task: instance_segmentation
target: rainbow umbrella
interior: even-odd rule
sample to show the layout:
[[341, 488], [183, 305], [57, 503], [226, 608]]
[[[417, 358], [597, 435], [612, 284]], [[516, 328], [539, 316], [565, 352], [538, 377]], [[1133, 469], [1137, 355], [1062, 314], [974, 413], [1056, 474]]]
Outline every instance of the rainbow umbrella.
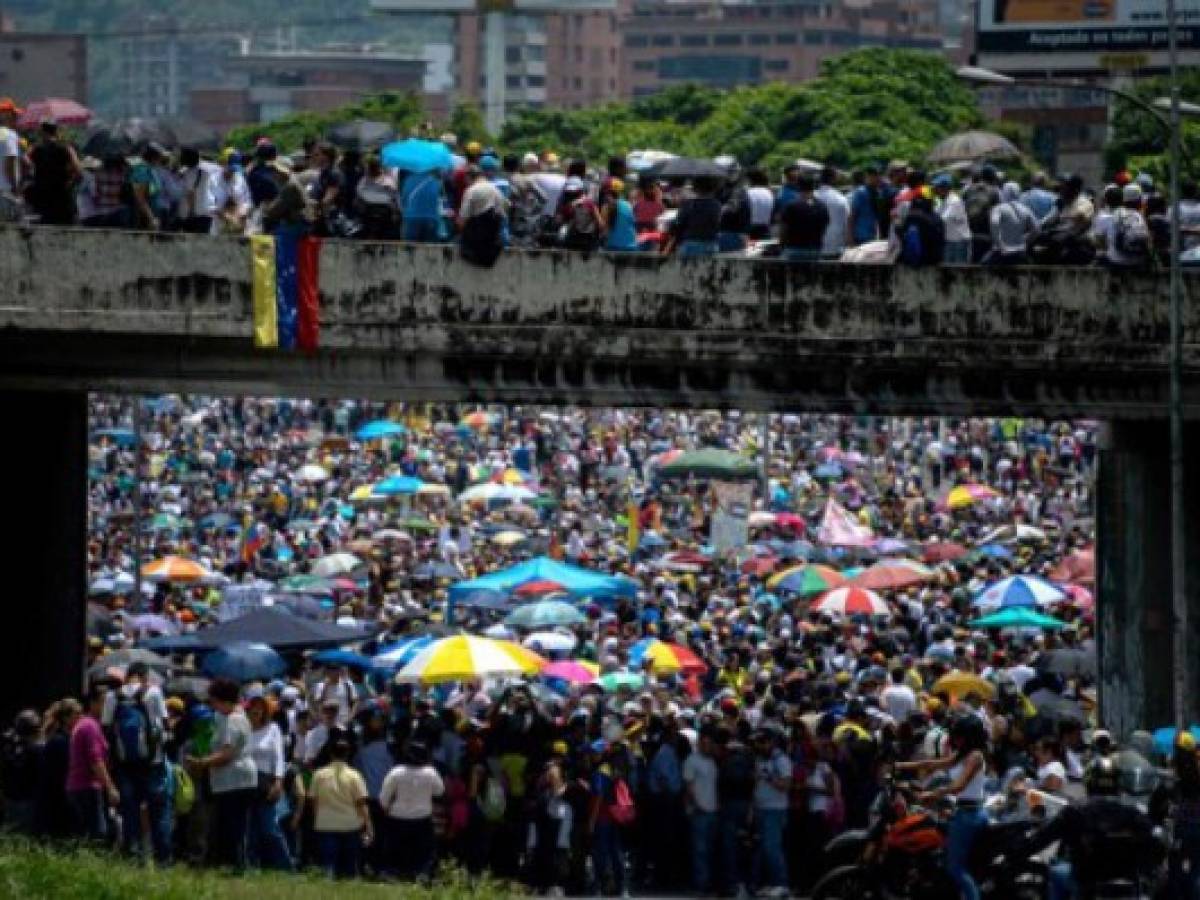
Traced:
[[579, 660], [563, 660], [549, 663], [539, 674], [542, 679], [555, 679], [574, 684], [591, 684], [596, 683], [599, 677], [599, 666], [591, 662]]
[[910, 587], [931, 581], [936, 577], [934, 572], [926, 566], [910, 560], [896, 559], [878, 561], [853, 579], [855, 585], [872, 590], [895, 590]]
[[631, 665], [640, 668], [646, 659], [651, 659], [653, 672], [657, 675], [681, 672], [685, 674], [704, 674], [709, 668], [695, 653], [685, 647], [665, 642], [655, 638], [648, 638], [637, 642], [629, 649], [629, 661]]
[[985, 485], [977, 484], [967, 484], [958, 486], [950, 490], [945, 501], [946, 508], [953, 510], [963, 509], [972, 505], [977, 502], [995, 498], [1000, 496], [999, 492]]
[[891, 613], [885, 602], [873, 591], [852, 585], [838, 588], [823, 595], [811, 605], [810, 610], [837, 616], [865, 615], [889, 617]]
[[785, 591], [807, 597], [815, 596], [846, 584], [847, 580], [841, 573], [831, 567], [819, 564], [804, 564], [783, 570], [767, 580], [767, 588], [773, 591]]
[[489, 677], [533, 675], [545, 667], [546, 661], [535, 653], [513, 642], [466, 635], [459, 635], [439, 640], [426, 648], [401, 669], [395, 679], [400, 682], [433, 684]]

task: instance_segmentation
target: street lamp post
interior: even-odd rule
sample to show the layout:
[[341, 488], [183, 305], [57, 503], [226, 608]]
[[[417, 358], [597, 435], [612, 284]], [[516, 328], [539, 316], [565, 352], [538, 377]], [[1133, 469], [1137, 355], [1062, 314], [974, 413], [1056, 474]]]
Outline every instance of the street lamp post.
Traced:
[[1176, 727], [1181, 730], [1187, 727], [1188, 657], [1187, 631], [1188, 615], [1186, 584], [1186, 523], [1184, 505], [1184, 431], [1182, 401], [1182, 291], [1180, 195], [1181, 140], [1181, 116], [1200, 116], [1200, 105], [1182, 102], [1179, 95], [1175, 0], [1166, 0], [1169, 67], [1169, 97], [1149, 102], [1133, 94], [1110, 86], [1069, 80], [1016, 78], [983, 68], [968, 66], [956, 70], [960, 78], [975, 84], [993, 86], [1024, 85], [1096, 90], [1118, 97], [1140, 108], [1158, 124], [1168, 139], [1169, 167], [1169, 191], [1171, 199], [1169, 276], [1169, 392], [1168, 399], [1171, 502], [1170, 521], [1173, 639], [1173, 710]]

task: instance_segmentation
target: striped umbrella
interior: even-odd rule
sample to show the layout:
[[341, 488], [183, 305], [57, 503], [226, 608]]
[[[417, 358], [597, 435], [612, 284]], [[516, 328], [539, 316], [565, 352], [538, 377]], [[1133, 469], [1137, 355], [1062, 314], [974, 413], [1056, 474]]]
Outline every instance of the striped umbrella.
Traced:
[[976, 595], [973, 605], [982, 608], [990, 608], [1049, 605], [1066, 599], [1066, 595], [1060, 587], [1038, 577], [1025, 575], [1016, 575], [991, 584]]
[[781, 571], [767, 580], [767, 587], [773, 591], [785, 591], [807, 597], [815, 596], [846, 584], [847, 580], [841, 573], [831, 567], [819, 564], [804, 564]]
[[985, 485], [979, 484], [968, 484], [955, 487], [948, 492], [945, 502], [946, 509], [955, 510], [962, 509], [981, 501], [995, 498], [999, 496], [999, 492]]
[[389, 673], [397, 671], [409, 663], [421, 652], [432, 644], [437, 639], [428, 634], [411, 637], [382, 649], [372, 660], [372, 670]]
[[845, 586], [830, 591], [822, 596], [812, 604], [810, 610], [837, 616], [864, 615], [890, 617], [891, 613], [885, 602], [875, 592], [856, 586]]
[[547, 664], [543, 658], [515, 643], [467, 635], [442, 638], [424, 649], [397, 673], [396, 681], [432, 684], [488, 677], [530, 675], [538, 672]]
[[671, 674], [679, 672], [686, 674], [704, 674], [708, 667], [695, 653], [684, 647], [652, 638], [648, 638], [637, 642], [629, 649], [629, 660], [632, 667], [641, 668], [645, 659], [651, 659], [654, 674]]
[[931, 569], [915, 561], [900, 559], [887, 559], [875, 563], [853, 579], [855, 585], [872, 590], [893, 590], [905, 588], [931, 581], [937, 576]]

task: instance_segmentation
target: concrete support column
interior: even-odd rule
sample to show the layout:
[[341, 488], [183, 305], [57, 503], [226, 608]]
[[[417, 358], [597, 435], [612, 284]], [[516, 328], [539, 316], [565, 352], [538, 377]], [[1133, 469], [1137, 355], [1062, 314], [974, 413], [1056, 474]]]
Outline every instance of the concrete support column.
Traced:
[[0, 654], [0, 682], [8, 686], [0, 697], [0, 724], [6, 725], [17, 710], [30, 706], [43, 711], [51, 701], [67, 696], [78, 696], [83, 686], [86, 635], [87, 449], [88, 410], [86, 392], [0, 392], [0, 411], [7, 425], [5, 437], [0, 443], [0, 471], [4, 474], [3, 513], [0, 517], [0, 545], [3, 549], [3, 620], [4, 652]]
[[[1097, 618], [1101, 717], [1105, 725], [1120, 735], [1172, 723], [1172, 643], [1169, 437], [1167, 422], [1118, 422], [1112, 423], [1101, 449], [1097, 491]], [[1188, 515], [1187, 554], [1190, 647], [1200, 648], [1200, 525], [1200, 426], [1189, 425], [1184, 437], [1191, 452], [1185, 485]], [[1194, 719], [1200, 721], [1200, 667], [1197, 652], [1188, 657], [1188, 700]]]

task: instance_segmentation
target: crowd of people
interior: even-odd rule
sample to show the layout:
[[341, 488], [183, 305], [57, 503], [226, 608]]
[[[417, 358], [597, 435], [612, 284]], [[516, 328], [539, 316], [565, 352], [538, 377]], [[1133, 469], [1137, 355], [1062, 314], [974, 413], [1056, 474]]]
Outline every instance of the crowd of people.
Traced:
[[[344, 402], [95, 397], [92, 401], [89, 686], [85, 695], [19, 715], [0, 752], [4, 824], [51, 838], [83, 838], [159, 861], [289, 870], [318, 865], [334, 876], [430, 879], [442, 861], [516, 880], [549, 895], [660, 893], [803, 895], [827, 872], [826, 840], [867, 823], [893, 769], [948, 769], [950, 780], [920, 796], [957, 795], [946, 859], [964, 898], [981, 896], [966, 861], [987, 793], [1014, 770], [1044, 794], [1077, 801], [1116, 743], [1095, 725], [1095, 651], [1090, 559], [1097, 424], [1018, 420], [879, 420], [829, 416], [753, 415], [618, 410], [406, 408]], [[199, 635], [242, 614], [231, 598], [249, 584], [286, 615], [367, 630], [334, 654], [285, 651], [285, 668], [268, 678], [213, 670], [205, 654], [178, 648], [162, 657], [141, 648], [155, 636]], [[448, 600], [454, 584], [542, 556], [626, 579], [620, 596], [556, 595], [582, 613], [573, 625], [535, 630], [503, 624], [508, 613], [564, 587], [547, 584], [499, 598]], [[578, 662], [581, 676], [405, 678], [420, 644], [461, 633], [522, 642], [549, 660]], [[668, 463], [702, 447], [767, 461], [740, 545], [711, 547], [721, 509], [711, 473], [667, 478]], [[983, 593], [1015, 574], [1062, 589], [1038, 610], [1054, 614], [1055, 627], [978, 627]], [[1180, 777], [1168, 798], [1194, 892], [1200, 783], [1187, 734], [1173, 746]], [[909, 565], [918, 575], [878, 588], [863, 611], [827, 605], [835, 584], [854, 590], [890, 564]], [[139, 585], [134, 574], [155, 558], [191, 560], [212, 577], [169, 575]], [[339, 576], [319, 577], [332, 555], [350, 555]], [[401, 494], [379, 490], [390, 477], [409, 481]], [[645, 641], [660, 641], [672, 654], [649, 653]]]
[[[289, 231], [345, 238], [460, 243], [465, 258], [489, 266], [506, 247], [554, 246], [570, 250], [675, 253], [687, 257], [729, 253], [812, 261], [890, 262], [912, 265], [1053, 263], [1147, 269], [1169, 259], [1172, 206], [1151, 175], [1119, 172], [1108, 185], [1092, 190], [1078, 176], [1032, 173], [1021, 184], [984, 160], [968, 168], [931, 172], [902, 161], [851, 172], [799, 162], [777, 173], [741, 168], [734, 159], [671, 161], [665, 167], [643, 152], [609, 159], [601, 166], [580, 158], [562, 162], [555, 152], [510, 154], [442, 134], [446, 160], [415, 172], [387, 167], [380, 154], [309, 140], [295, 153], [262, 138], [248, 154], [229, 147], [209, 160], [192, 147], [167, 148], [153, 142], [98, 158], [82, 157], [55, 121], [44, 121], [25, 149], [14, 127], [20, 108], [8, 98], [0, 101], [0, 220], [222, 234]], [[1178, 204], [1185, 262], [1194, 262], [1200, 242], [1200, 194], [1194, 181], [1184, 182]]]

